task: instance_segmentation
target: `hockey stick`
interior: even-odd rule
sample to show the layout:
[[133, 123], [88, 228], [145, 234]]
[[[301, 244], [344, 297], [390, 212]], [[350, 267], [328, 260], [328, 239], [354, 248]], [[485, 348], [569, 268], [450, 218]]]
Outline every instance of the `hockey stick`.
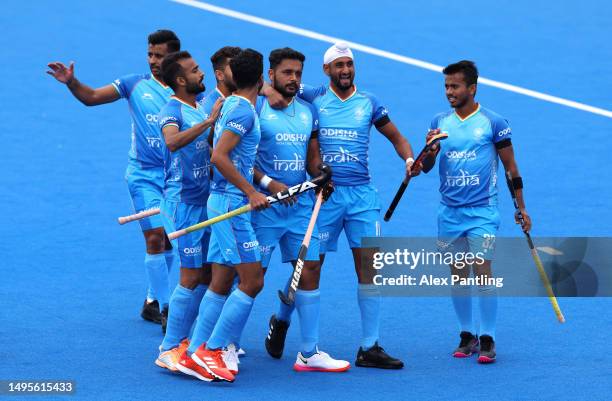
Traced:
[[[296, 196], [315, 188], [324, 186], [329, 180], [331, 176], [331, 168], [325, 164], [320, 166], [321, 173], [319, 176], [310, 181], [306, 181], [300, 184], [290, 187], [286, 190], [273, 195], [268, 195], [267, 199], [270, 205], [288, 198], [292, 196]], [[251, 210], [250, 203], [239, 208], [213, 218], [174, 232], [168, 234], [168, 238], [172, 240], [191, 232], [199, 230], [214, 224], [248, 212]]]
[[[410, 181], [410, 177], [406, 177], [402, 182], [386, 213], [385, 212], [384, 221], [389, 221], [392, 216]], [[437, 143], [442, 140], [446, 139], [449, 135], [446, 133], [441, 133], [431, 137], [425, 146], [421, 151], [417, 157], [413, 165], [415, 165], [418, 163], [422, 163], [425, 158], [432, 147]]]
[[151, 208], [153, 209], [146, 210], [141, 212], [126, 216], [120, 217], [118, 219], [118, 223], [121, 225], [148, 217], [156, 215], [160, 213], [160, 209], [158, 208]]
[[290, 281], [289, 287], [286, 296], [280, 289], [278, 292], [279, 297], [284, 304], [289, 305], [293, 304], [304, 264], [313, 230], [315, 226], [318, 215], [323, 199], [323, 190], [321, 190], [318, 195], [303, 241], [299, 250], [298, 256]]
[[[523, 231], [527, 240], [531, 253], [548, 296], [558, 320], [561, 324], [565, 322], [564, 316], [560, 308], [539, 256], [536, 248], [528, 231]], [[506, 172], [506, 181], [512, 197], [514, 206], [517, 213], [517, 216], [521, 226], [524, 226], [524, 218], [520, 210], [516, 197], [516, 193], [512, 181], [512, 177], [510, 172]]]

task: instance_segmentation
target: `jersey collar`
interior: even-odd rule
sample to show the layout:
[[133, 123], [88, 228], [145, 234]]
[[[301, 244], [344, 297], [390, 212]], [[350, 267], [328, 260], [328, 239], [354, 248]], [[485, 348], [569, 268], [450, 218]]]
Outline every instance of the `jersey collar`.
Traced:
[[174, 95], [172, 95], [171, 98], [176, 100], [185, 105], [193, 109], [196, 109], [197, 107], [197, 103], [196, 101], [196, 106], [190, 104], [186, 102]]
[[244, 97], [239, 95], [234, 94], [231, 96], [233, 96], [244, 99], [250, 106], [251, 104], [251, 107], [255, 107], [254, 106], [249, 99], [248, 99]]
[[342, 102], [348, 101], [350, 99], [357, 93], [357, 88], [355, 84], [353, 84], [354, 88], [354, 91], [350, 96], [345, 99], [340, 98], [340, 97], [333, 89], [331, 85], [329, 85], [329, 90]]
[[215, 87], [215, 90], [219, 95], [222, 99], [225, 99], [226, 98], [223, 94], [218, 88], [219, 87]]
[[458, 115], [456, 111], [454, 111], [454, 113], [458, 119], [462, 122], [466, 121], [467, 120], [476, 114], [480, 111], [480, 105], [479, 103], [475, 111], [470, 114], [464, 118], [462, 118]]
[[151, 78], [162, 87], [162, 88], [167, 89], [170, 87], [166, 85], [160, 81], [156, 79], [154, 75], [151, 74]]

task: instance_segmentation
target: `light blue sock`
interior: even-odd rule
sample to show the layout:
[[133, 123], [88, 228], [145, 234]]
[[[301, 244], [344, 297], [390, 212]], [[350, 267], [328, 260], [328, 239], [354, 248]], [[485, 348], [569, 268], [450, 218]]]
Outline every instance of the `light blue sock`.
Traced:
[[495, 335], [498, 301], [496, 286], [480, 286], [478, 289], [480, 312], [480, 335], [488, 335], [495, 339]]
[[310, 357], [315, 353], [319, 338], [320, 294], [319, 289], [308, 291], [298, 289], [296, 292], [295, 303], [299, 319], [301, 332], [301, 344], [300, 348], [303, 356]]
[[232, 292], [239, 288], [238, 287], [240, 282], [238, 274], [237, 273], [234, 277], [232, 286], [230, 292]]
[[179, 282], [180, 276], [180, 266], [174, 261], [176, 260], [175, 255], [175, 250], [167, 250], [164, 254], [168, 271], [168, 281], [170, 294], [174, 291]]
[[372, 347], [379, 338], [380, 306], [381, 301], [380, 292], [377, 286], [373, 284], [358, 284], [358, 302], [361, 314], [362, 332], [361, 347], [366, 350]]
[[147, 253], [145, 257], [145, 268], [148, 276], [150, 292], [154, 295], [153, 299], [157, 299], [161, 310], [162, 310], [164, 306], [168, 305], [169, 299], [168, 275], [166, 261], [164, 254], [149, 254]]
[[[279, 307], [276, 316], [277, 319], [282, 320], [288, 323], [292, 322], [291, 321], [291, 316], [295, 308], [295, 302], [290, 305], [286, 305], [286, 304], [279, 300]], [[290, 281], [288, 281], [284, 288], [284, 292], [286, 295], [289, 288]]]
[[193, 291], [178, 285], [172, 295], [170, 300], [168, 322], [165, 336], [162, 343], [162, 350], [168, 350], [178, 346], [181, 341], [187, 337], [189, 328], [185, 324], [185, 317], [189, 310], [193, 296]]
[[148, 303], [150, 301], [156, 300], [155, 295], [153, 292], [151, 287], [149, 283], [147, 290], [147, 295], [146, 295]]
[[459, 321], [461, 331], [469, 332], [475, 335], [477, 334], [474, 325], [472, 310], [472, 287], [468, 285], [453, 285], [451, 288], [451, 296], [456, 315]]
[[232, 338], [240, 337], [251, 311], [254, 302], [254, 298], [250, 297], [239, 289], [236, 289], [227, 299], [225, 304], [206, 346], [209, 349], [217, 349], [227, 346]]
[[199, 308], [199, 312], [188, 350], [191, 353], [195, 352], [200, 345], [208, 340], [217, 322], [227, 298], [227, 296], [218, 294], [209, 289], [208, 289], [204, 295]]
[[192, 299], [186, 314], [185, 316], [184, 327], [183, 331], [184, 329], [189, 337], [197, 316], [202, 299], [208, 287], [209, 286], [200, 284], [192, 290]]

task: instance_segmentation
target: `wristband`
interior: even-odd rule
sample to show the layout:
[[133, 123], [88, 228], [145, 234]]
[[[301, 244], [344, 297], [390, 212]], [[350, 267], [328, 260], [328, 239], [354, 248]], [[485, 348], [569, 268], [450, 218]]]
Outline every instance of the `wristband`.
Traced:
[[407, 167], [408, 165], [408, 164], [412, 162], [414, 165], [414, 159], [412, 157], [408, 157], [405, 162], [406, 162]]
[[272, 178], [266, 175], [264, 175], [261, 179], [259, 183], [259, 186], [265, 189], [268, 189], [269, 184], [272, 182]]
[[515, 190], [522, 189], [523, 187], [522, 177], [515, 177], [513, 178], [512, 179], [512, 185]]

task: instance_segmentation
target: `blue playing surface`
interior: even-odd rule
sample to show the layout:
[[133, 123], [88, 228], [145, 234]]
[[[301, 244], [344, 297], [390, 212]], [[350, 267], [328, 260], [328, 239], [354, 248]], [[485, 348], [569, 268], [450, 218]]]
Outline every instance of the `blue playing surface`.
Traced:
[[[215, 84], [207, 57], [224, 44], [255, 48], [265, 54], [275, 47], [291, 46], [307, 54], [304, 83], [323, 83], [322, 55], [329, 44], [167, 1], [8, 1], [3, 2], [0, 22], [1, 73], [4, 78], [0, 116], [3, 128], [3, 219], [0, 272], [0, 379], [68, 379], [77, 381], [77, 395], [56, 399], [169, 400], [366, 400], [389, 399], [603, 400], [612, 397], [610, 337], [612, 324], [611, 299], [559, 299], [568, 323], [559, 325], [546, 298], [500, 299], [496, 365], [479, 367], [474, 358], [459, 361], [450, 357], [458, 331], [450, 300], [442, 298], [396, 298], [383, 300], [381, 345], [407, 363], [402, 372], [354, 368], [344, 374], [299, 374], [291, 370], [299, 339], [297, 319], [289, 334], [284, 359], [272, 361], [263, 348], [269, 315], [276, 309], [276, 292], [290, 271], [276, 259], [246, 327], [243, 347], [248, 351], [235, 384], [204, 383], [163, 371], [153, 364], [161, 338], [160, 327], [140, 320], [139, 311], [145, 292], [143, 261], [144, 245], [138, 225], [118, 226], [116, 217], [132, 211], [123, 177], [129, 144], [129, 117], [125, 101], [89, 109], [79, 103], [45, 71], [47, 62], [75, 60], [77, 78], [93, 86], [102, 86], [127, 73], [148, 71], [145, 56], [147, 33], [159, 28], [172, 28], [204, 68], [209, 89]], [[444, 66], [465, 57], [476, 61], [483, 76], [606, 109], [612, 109], [610, 93], [612, 69], [612, 6], [606, 1], [555, 2], [507, 1], [323, 1], [293, 2], [215, 0], [218, 5]], [[611, 236], [609, 172], [605, 161], [612, 142], [610, 118], [481, 85], [476, 100], [511, 120], [517, 160], [525, 183], [525, 198], [534, 223], [533, 235]], [[390, 111], [390, 116], [417, 150], [423, 145], [424, 135], [433, 114], [447, 109], [441, 74], [356, 51], [357, 86], [377, 94]], [[328, 255], [322, 277], [321, 347], [338, 357], [354, 361], [361, 329], [352, 260], [343, 238], [338, 253]], [[414, 179], [392, 221], [383, 225], [383, 234], [398, 236], [436, 235], [437, 177], [436, 173]], [[399, 184], [403, 164], [386, 140], [373, 130], [370, 159], [374, 181], [386, 208]], [[512, 205], [501, 187], [502, 237], [521, 234], [512, 221]]]

